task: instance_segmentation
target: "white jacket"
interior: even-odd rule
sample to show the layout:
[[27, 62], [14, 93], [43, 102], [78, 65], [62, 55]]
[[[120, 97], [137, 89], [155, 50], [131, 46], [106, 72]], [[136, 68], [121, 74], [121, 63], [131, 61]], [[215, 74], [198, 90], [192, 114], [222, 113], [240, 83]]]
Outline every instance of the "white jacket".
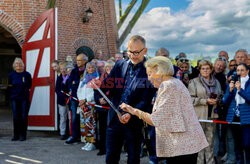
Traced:
[[79, 100], [81, 100], [86, 99], [88, 103], [89, 102], [94, 102], [94, 89], [90, 87], [90, 83], [88, 83], [82, 86], [83, 80], [81, 80], [78, 87], [77, 92], [77, 96]]

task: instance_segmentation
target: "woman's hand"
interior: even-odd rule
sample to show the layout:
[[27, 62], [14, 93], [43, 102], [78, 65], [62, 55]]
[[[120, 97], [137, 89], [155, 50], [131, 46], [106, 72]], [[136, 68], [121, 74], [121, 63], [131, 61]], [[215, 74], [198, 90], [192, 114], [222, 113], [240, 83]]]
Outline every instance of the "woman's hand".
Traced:
[[239, 92], [241, 88], [241, 84], [238, 80], [235, 84], [235, 88], [236, 87]]
[[229, 89], [231, 93], [232, 92], [235, 86], [234, 81], [231, 81], [229, 85]]
[[133, 114], [131, 115], [135, 115], [135, 113], [136, 109], [127, 104], [123, 103], [120, 105], [120, 107], [121, 109], [127, 112]]
[[86, 99], [83, 99], [79, 101], [79, 106], [83, 108], [84, 108], [86, 103]]
[[218, 101], [217, 99], [209, 98], [207, 100], [207, 104], [210, 105], [216, 105]]

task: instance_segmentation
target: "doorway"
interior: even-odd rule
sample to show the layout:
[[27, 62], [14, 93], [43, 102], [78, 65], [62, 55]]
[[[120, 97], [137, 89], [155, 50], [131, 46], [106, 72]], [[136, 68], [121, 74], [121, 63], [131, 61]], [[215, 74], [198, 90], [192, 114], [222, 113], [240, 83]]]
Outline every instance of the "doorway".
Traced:
[[4, 27], [0, 26], [0, 135], [2, 135], [10, 133], [12, 128], [12, 117], [10, 101], [9, 96], [9, 89], [8, 76], [11, 71], [13, 71], [13, 65], [12, 67], [15, 58], [18, 57], [22, 58], [21, 53], [21, 48], [16, 40], [11, 33], [8, 32]]

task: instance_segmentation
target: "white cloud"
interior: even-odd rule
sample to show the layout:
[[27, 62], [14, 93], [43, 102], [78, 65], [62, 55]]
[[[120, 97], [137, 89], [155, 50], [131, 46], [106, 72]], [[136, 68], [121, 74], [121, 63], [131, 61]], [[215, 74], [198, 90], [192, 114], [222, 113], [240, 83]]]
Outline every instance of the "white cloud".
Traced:
[[143, 14], [142, 15], [134, 27], [127, 39], [135, 34], [143, 35], [147, 41], [147, 46], [149, 49], [149, 55], [154, 55], [156, 50], [161, 47], [169, 49], [172, 57], [176, 56], [179, 52], [185, 52], [192, 58], [201, 54], [208, 56], [216, 56], [220, 50], [224, 50], [228, 51], [231, 57], [232, 57], [237, 49], [244, 48], [249, 50], [250, 34], [250, 1], [248, 0], [192, 0], [189, 6], [184, 10], [171, 14], [171, 9], [167, 6], [152, 9], [148, 12]]

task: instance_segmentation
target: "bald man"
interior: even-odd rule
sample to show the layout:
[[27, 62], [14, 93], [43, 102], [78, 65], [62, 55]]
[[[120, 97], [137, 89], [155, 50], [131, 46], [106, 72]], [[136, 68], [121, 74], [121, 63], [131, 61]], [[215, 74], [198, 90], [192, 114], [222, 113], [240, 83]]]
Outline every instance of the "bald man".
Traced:
[[[83, 75], [83, 73], [85, 70], [85, 66], [88, 61], [88, 56], [83, 53], [81, 53], [77, 55], [76, 60], [77, 65], [75, 67], [72, 71], [68, 80], [68, 85], [70, 92], [70, 93], [72, 96], [77, 98], [77, 91], [80, 80]], [[72, 99], [71, 98], [70, 105], [71, 105], [70, 107], [72, 114], [72, 136], [68, 138], [65, 142], [65, 146], [66, 145], [76, 144], [78, 142], [77, 139], [80, 135], [80, 122], [78, 117], [76, 113], [78, 105], [78, 102]]]

